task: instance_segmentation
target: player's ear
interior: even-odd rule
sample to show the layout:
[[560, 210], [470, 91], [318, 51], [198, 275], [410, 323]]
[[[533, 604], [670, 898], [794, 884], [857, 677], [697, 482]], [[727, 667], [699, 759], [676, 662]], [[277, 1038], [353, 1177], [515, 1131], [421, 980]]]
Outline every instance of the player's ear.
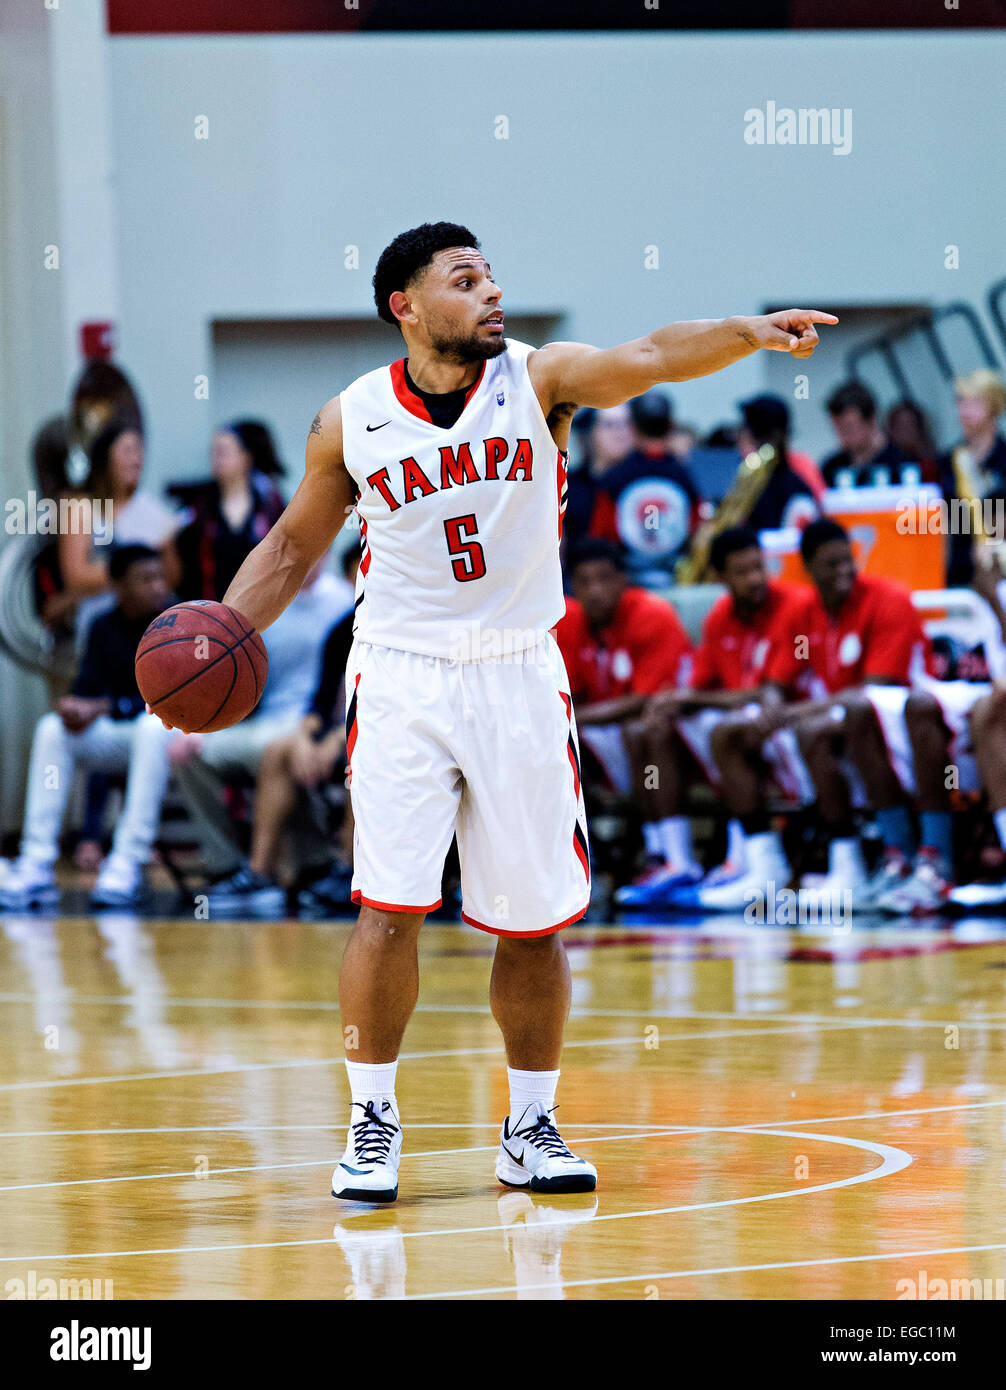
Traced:
[[389, 306], [391, 311], [400, 322], [416, 323], [417, 319], [409, 297], [404, 291], [394, 291], [389, 298]]

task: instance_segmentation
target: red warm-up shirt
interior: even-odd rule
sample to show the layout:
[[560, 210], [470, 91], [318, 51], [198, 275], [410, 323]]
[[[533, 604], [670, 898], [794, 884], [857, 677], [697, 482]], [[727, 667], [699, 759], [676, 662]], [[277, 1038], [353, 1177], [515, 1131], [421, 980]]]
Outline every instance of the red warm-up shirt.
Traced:
[[780, 581], [769, 581], [766, 601], [749, 622], [742, 622], [728, 593], [718, 600], [705, 619], [701, 643], [694, 657], [691, 685], [693, 689], [705, 691], [736, 691], [754, 689], [764, 684], [768, 664], [778, 647], [787, 647], [796, 613], [802, 610], [805, 596], [802, 586]]
[[830, 616], [816, 589], [807, 588], [803, 602], [792, 612], [789, 641], [781, 643], [767, 665], [765, 678], [787, 686], [809, 676], [818, 693], [834, 693], [866, 683], [867, 678], [880, 677], [899, 684], [909, 684], [912, 671], [928, 669], [931, 648], [907, 588], [883, 577], [860, 574], [837, 616]]
[[647, 695], [686, 683], [691, 645], [674, 607], [656, 595], [637, 587], [626, 588], [611, 624], [599, 634], [591, 631], [581, 604], [574, 598], [566, 598], [566, 614], [556, 627], [556, 637], [565, 662], [574, 700], [592, 703], [638, 694]]

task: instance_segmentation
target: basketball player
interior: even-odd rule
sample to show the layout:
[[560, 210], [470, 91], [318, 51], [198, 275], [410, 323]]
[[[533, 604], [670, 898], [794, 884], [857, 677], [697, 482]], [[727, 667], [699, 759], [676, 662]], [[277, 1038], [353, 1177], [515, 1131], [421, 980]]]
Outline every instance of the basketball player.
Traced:
[[355, 641], [347, 669], [347, 747], [355, 821], [353, 899], [362, 909], [342, 962], [340, 993], [352, 1103], [350, 1141], [332, 1180], [334, 1196], [376, 1203], [396, 1198], [402, 1137], [395, 1093], [396, 1060], [418, 990], [417, 936], [427, 913], [437, 907], [444, 858], [457, 832], [465, 922], [497, 936], [489, 1002], [503, 1035], [509, 1067], [510, 1113], [503, 1125], [495, 1174], [504, 1184], [552, 1192], [592, 1190], [597, 1171], [567, 1148], [551, 1119], [571, 983], [559, 930], [584, 916], [589, 902], [589, 860], [576, 733], [567, 678], [552, 630], [565, 611], [559, 557], [570, 419], [578, 406], [611, 407], [662, 383], [708, 375], [764, 347], [807, 359], [819, 341], [814, 324], [838, 322], [832, 315], [807, 310], [673, 324], [622, 346], [602, 351], [579, 343], [554, 343], [537, 350], [506, 338], [500, 291], [473, 234], [463, 226], [436, 222], [404, 232], [382, 252], [373, 281], [378, 315], [404, 336], [407, 357], [361, 377], [323, 407], [310, 428], [304, 478], [284, 515], [243, 564], [224, 598], [261, 632], [289, 605], [310, 568], [355, 510], [362, 534]]

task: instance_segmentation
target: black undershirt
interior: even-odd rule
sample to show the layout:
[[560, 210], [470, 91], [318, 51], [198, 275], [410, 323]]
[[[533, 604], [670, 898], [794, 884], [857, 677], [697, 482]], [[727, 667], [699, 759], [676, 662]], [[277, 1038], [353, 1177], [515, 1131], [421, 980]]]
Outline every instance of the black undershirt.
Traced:
[[443, 429], [451, 428], [458, 420], [465, 406], [465, 399], [472, 387], [467, 387], [447, 393], [430, 393], [419, 388], [410, 376], [406, 360], [405, 367], [405, 379], [408, 386], [422, 401], [435, 425]]

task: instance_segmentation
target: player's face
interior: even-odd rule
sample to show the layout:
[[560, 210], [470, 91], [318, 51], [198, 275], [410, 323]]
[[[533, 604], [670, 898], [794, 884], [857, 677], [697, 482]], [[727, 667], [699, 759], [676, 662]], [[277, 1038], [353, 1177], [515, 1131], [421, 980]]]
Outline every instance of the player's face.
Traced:
[[139, 484], [142, 473], [144, 458], [143, 440], [139, 433], [133, 430], [126, 430], [117, 438], [112, 446], [109, 456], [111, 486], [116, 493], [134, 491]]
[[447, 359], [460, 365], [487, 360], [506, 351], [503, 311], [500, 307], [502, 292], [492, 279], [490, 267], [481, 253], [471, 248], [449, 248], [438, 253], [422, 275], [408, 292], [418, 323], [433, 349]]
[[832, 417], [832, 424], [841, 447], [855, 453], [869, 447], [872, 440], [875, 422], [864, 417], [858, 408], [852, 406], [841, 411]]
[[251, 459], [238, 437], [228, 430], [220, 430], [214, 434], [211, 446], [211, 472], [216, 481], [225, 486], [231, 483], [247, 478], [250, 471]]
[[127, 570], [119, 582], [119, 603], [127, 617], [152, 618], [169, 606], [171, 597], [161, 559], [136, 560]]
[[763, 605], [768, 595], [768, 577], [762, 552], [759, 547], [750, 547], [744, 550], [736, 551], [727, 556], [722, 577], [727, 586], [736, 605], [741, 608], [756, 609]]
[[850, 595], [856, 576], [856, 571], [850, 543], [842, 539], [836, 539], [819, 546], [808, 567], [812, 579], [826, 605], [840, 605]]
[[607, 558], [582, 562], [576, 566], [573, 577], [574, 595], [582, 605], [589, 624], [598, 629], [607, 627], [614, 618], [618, 605], [626, 586], [625, 576]]
[[985, 399], [981, 396], [973, 395], [969, 396], [959, 395], [956, 399], [957, 412], [961, 426], [966, 438], [970, 437], [985, 429], [992, 423], [993, 417]]

